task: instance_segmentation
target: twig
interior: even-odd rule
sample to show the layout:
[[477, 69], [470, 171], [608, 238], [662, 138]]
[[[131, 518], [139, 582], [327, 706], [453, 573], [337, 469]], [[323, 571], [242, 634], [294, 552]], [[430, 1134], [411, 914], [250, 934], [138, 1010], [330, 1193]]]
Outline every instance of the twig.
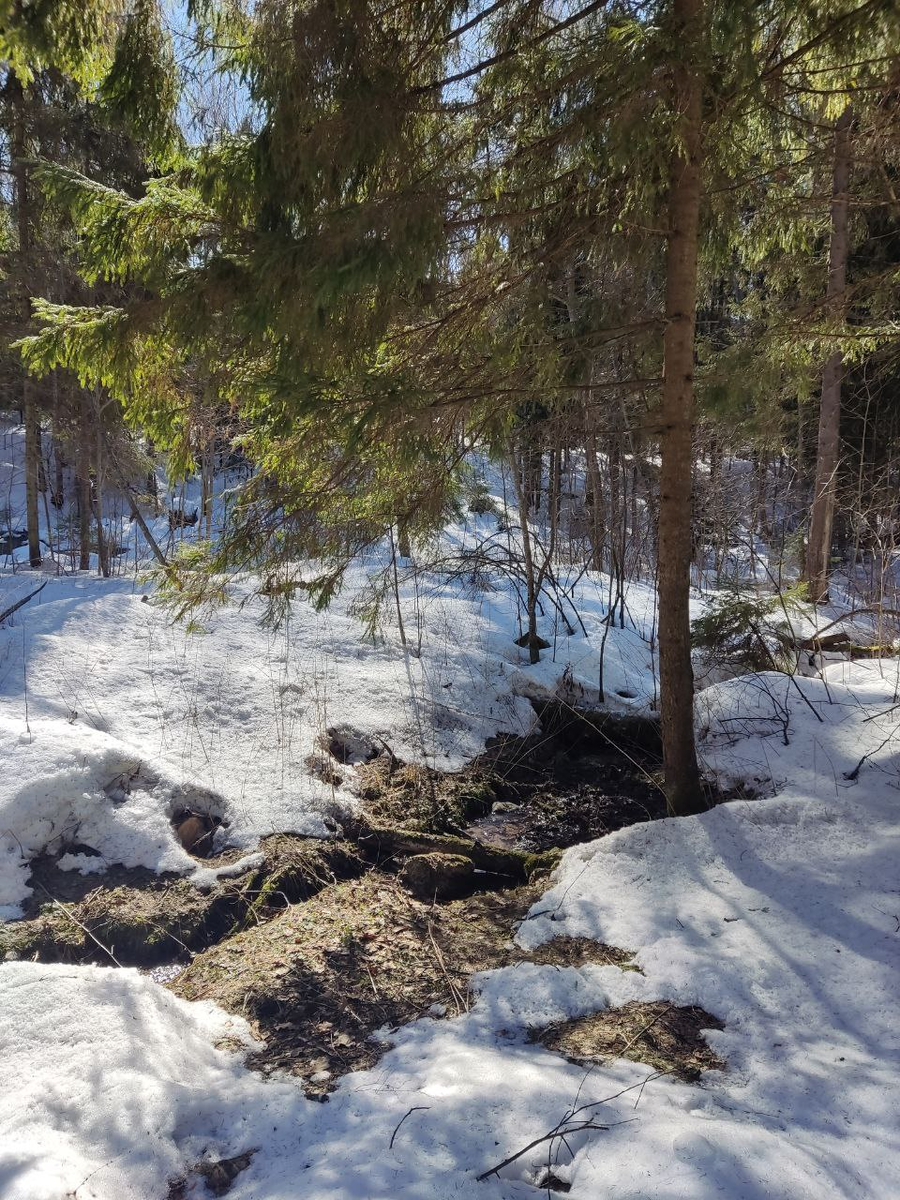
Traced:
[[607, 1130], [618, 1125], [629, 1123], [637, 1118], [601, 1125], [588, 1118], [578, 1125], [571, 1126], [566, 1123], [584, 1112], [615, 1100], [637, 1088], [643, 1089], [650, 1080], [660, 1077], [668, 1072], [652, 1073], [639, 1083], [626, 1086], [619, 1091], [598, 1101], [589, 1102], [579, 1107], [571, 1108], [550, 1133], [536, 1139], [527, 1146], [510, 1156], [494, 1167], [475, 1177], [477, 1182], [483, 1181], [493, 1175], [541, 1143], [587, 1129]]
[[873, 756], [886, 746], [896, 736], [896, 732], [891, 732], [879, 745], [862, 755], [856, 765], [851, 771], [842, 773], [844, 777], [847, 781], [854, 782], [858, 779], [859, 773], [863, 765]]
[[491, 1168], [476, 1176], [476, 1181], [481, 1182], [496, 1174], [505, 1167], [518, 1159], [535, 1147], [545, 1142], [587, 1130], [607, 1131], [615, 1126], [632, 1122], [638, 1118], [630, 1118], [625, 1121], [608, 1124], [600, 1124], [590, 1119], [576, 1125], [561, 1128], [558, 1126], [550, 1132], [535, 1139], [527, 1145]]
[[399, 1130], [408, 1117], [415, 1111], [430, 1111], [430, 1106], [413, 1106], [407, 1111], [395, 1127], [389, 1142], [389, 1149], [393, 1148], [394, 1142]]
[[434, 951], [436, 960], [450, 989], [457, 1007], [458, 1014], [468, 1010], [468, 1005], [465, 999], [449, 975], [443, 954], [434, 937], [431, 921], [429, 919], [427, 926], [430, 941]]
[[372, 985], [374, 997], [377, 1003], [380, 999], [379, 994], [372, 971], [368, 963], [364, 963]]
[[130, 1149], [126, 1149], [100, 1165], [92, 1171], [71, 1191], [65, 1194], [66, 1200], [76, 1200], [77, 1194], [86, 1183], [97, 1174], [125, 1155], [131, 1152]]
[[117, 960], [112, 951], [99, 940], [92, 931], [72, 914], [69, 909], [55, 898], [44, 885], [38, 882], [38, 886], [47, 896], [53, 905], [57, 908], [89, 937], [111, 960], [118, 967], [122, 967], [121, 963]]

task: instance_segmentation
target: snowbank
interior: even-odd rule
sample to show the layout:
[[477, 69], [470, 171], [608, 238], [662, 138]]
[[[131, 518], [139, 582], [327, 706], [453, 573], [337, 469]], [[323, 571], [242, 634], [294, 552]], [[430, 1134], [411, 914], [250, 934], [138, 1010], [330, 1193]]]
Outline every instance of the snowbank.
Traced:
[[192, 1130], [205, 1127], [205, 1138], [214, 1137], [220, 1121], [239, 1128], [241, 1119], [230, 1096], [246, 1077], [234, 1056], [215, 1050], [212, 1042], [228, 1035], [247, 1038], [247, 1026], [209, 1005], [184, 1003], [132, 970], [55, 967], [10, 963], [0, 969], [3, 1021], [0, 1031], [0, 1088], [4, 1097], [0, 1122], [0, 1194], [8, 1200], [60, 1200], [64, 1195], [140, 1200], [167, 1195], [166, 1179], [177, 1175], [184, 1156], [201, 1156], [204, 1147]]
[[73, 847], [58, 860], [62, 869], [75, 869], [85, 873], [101, 873], [111, 864], [192, 875], [200, 885], [210, 883], [217, 875], [213, 869], [200, 867], [175, 838], [170, 817], [191, 802], [205, 804], [206, 798], [147, 768], [137, 750], [98, 730], [59, 719], [39, 719], [15, 722], [0, 715], [0, 745], [3, 751], [4, 771], [0, 784], [0, 920], [19, 917], [21, 901], [32, 891], [27, 885], [31, 857], [44, 852], [57, 853]]

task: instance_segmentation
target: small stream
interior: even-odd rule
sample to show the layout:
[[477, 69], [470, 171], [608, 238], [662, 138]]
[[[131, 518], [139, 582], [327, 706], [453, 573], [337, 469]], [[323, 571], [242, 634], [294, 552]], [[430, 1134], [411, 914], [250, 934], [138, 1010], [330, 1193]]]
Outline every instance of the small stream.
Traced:
[[530, 768], [531, 778], [505, 779], [502, 790], [503, 798], [494, 804], [490, 814], [473, 821], [465, 831], [469, 836], [494, 847], [536, 852], [554, 847], [565, 848], [597, 838], [628, 825], [661, 818], [666, 815], [665, 796], [651, 775], [651, 766], [613, 754], [557, 755], [542, 769]]
[[559, 705], [545, 705], [537, 711], [545, 732], [533, 739], [500, 740], [477, 761], [492, 771], [497, 799], [490, 813], [471, 822], [466, 834], [494, 847], [538, 852], [555, 847], [562, 849], [601, 837], [622, 827], [667, 816], [661, 781], [658, 725], [644, 718], [618, 718], [609, 714], [577, 712]]

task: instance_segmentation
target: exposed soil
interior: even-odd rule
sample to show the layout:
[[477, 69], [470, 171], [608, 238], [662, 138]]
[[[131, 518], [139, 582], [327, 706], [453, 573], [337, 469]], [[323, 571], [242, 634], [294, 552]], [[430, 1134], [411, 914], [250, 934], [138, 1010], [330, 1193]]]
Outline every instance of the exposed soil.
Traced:
[[561, 705], [546, 705], [540, 712], [544, 733], [528, 738], [500, 736], [461, 773], [445, 774], [401, 762], [384, 751], [357, 767], [358, 791], [372, 817], [399, 827], [435, 832], [463, 832], [487, 845], [536, 852], [575, 845], [638, 822], [659, 819], [667, 814], [661, 783], [657, 725], [644, 718], [626, 718], [603, 714], [582, 714]]
[[[34, 859], [30, 883], [34, 890], [28, 901], [25, 919], [0, 925], [0, 956], [73, 963], [93, 962], [137, 966], [186, 961], [196, 952], [240, 930], [246, 923], [263, 921], [289, 904], [300, 902], [336, 879], [362, 873], [366, 865], [357, 850], [349, 844], [277, 834], [261, 842], [262, 864], [235, 878], [223, 878], [205, 892], [178, 876], [161, 876], [142, 868], [112, 867], [101, 876], [61, 870], [56, 865], [59, 855]], [[217, 865], [225, 865], [232, 855], [219, 858]]]
[[611, 754], [559, 759], [548, 765], [534, 780], [506, 784], [503, 792], [516, 798], [500, 802], [499, 808], [469, 825], [467, 832], [489, 844], [510, 846], [529, 851], [539, 851], [552, 846], [563, 848], [591, 840], [628, 825], [663, 818], [666, 814], [665, 798], [657, 784], [635, 767]]
[[460, 832], [472, 817], [488, 814], [494, 802], [500, 798], [503, 780], [493, 769], [493, 764], [478, 760], [462, 773], [446, 774], [415, 764], [405, 764], [391, 754], [384, 752], [356, 767], [355, 789], [365, 804], [365, 810], [372, 818], [398, 828], [433, 833]]
[[679, 1007], [656, 1000], [656, 1002], [634, 1002], [549, 1027], [534, 1033], [534, 1040], [578, 1063], [600, 1063], [618, 1057], [649, 1064], [658, 1071], [671, 1074], [686, 1082], [696, 1082], [703, 1070], [724, 1070], [726, 1065], [707, 1044], [703, 1035], [704, 1030], [725, 1028], [720, 1020], [699, 1007]]
[[267, 924], [250, 929], [201, 954], [171, 984], [172, 990], [188, 999], [210, 999], [249, 1018], [267, 1046], [250, 1061], [267, 1069], [282, 1068], [302, 1076], [308, 1094], [321, 1097], [334, 1088], [338, 1076], [374, 1064], [387, 1047], [372, 1040], [372, 1034], [384, 1027], [397, 1027], [421, 1016], [456, 1015], [468, 1009], [472, 974], [522, 961], [572, 966], [589, 961], [626, 966], [631, 957], [625, 952], [581, 939], [561, 938], [526, 956], [511, 940], [513, 929], [541, 892], [539, 885], [478, 894], [436, 906], [414, 899], [396, 878], [375, 870], [356, 880], [333, 884], [303, 904], [290, 907]]

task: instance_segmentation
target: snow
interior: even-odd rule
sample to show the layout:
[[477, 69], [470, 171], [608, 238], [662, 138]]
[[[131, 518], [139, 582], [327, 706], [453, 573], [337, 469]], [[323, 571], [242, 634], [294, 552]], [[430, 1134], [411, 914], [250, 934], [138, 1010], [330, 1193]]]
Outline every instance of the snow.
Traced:
[[[560, 697], [573, 704], [597, 702], [602, 657], [605, 702], [609, 708], [645, 713], [655, 704], [654, 593], [634, 583], [625, 595], [625, 626], [606, 626], [608, 579], [586, 575], [573, 588], [577, 631], [568, 636], [549, 603], [539, 625], [551, 647], [534, 666], [515, 641], [522, 629], [516, 588], [499, 576], [480, 589], [433, 571], [404, 567], [399, 591], [406, 647], [391, 604], [373, 640], [355, 613], [372, 577], [385, 569], [383, 550], [352, 566], [341, 594], [324, 614], [299, 601], [280, 630], [262, 628], [263, 607], [247, 581], [233, 585], [231, 604], [205, 616], [196, 632], [170, 619], [135, 578], [47, 577], [44, 589], [0, 628], [0, 748], [11, 767], [0, 779], [0, 914], [13, 917], [25, 896], [26, 861], [41, 851], [63, 852], [62, 867], [91, 872], [113, 863], [190, 874], [198, 884], [209, 880], [177, 842], [169, 820], [180, 807], [211, 812], [227, 821], [217, 838], [250, 853], [265, 834], [288, 831], [330, 837], [333, 818], [355, 805], [350, 769], [341, 770], [341, 783], [323, 782], [314, 766], [335, 731], [357, 751], [351, 762], [388, 747], [401, 759], [454, 771], [475, 757], [496, 733], [527, 734], [538, 726], [530, 700]], [[445, 551], [470, 547], [489, 522], [483, 519], [447, 529]], [[22, 593], [21, 574], [0, 576], [0, 596]], [[90, 846], [100, 857], [64, 853], [71, 842]]]
[[2, 968], [4, 1022], [0, 1030], [0, 1085], [4, 1099], [0, 1127], [0, 1193], [9, 1200], [57, 1200], [76, 1191], [80, 1197], [107, 1196], [123, 1200], [141, 1200], [166, 1194], [165, 1179], [175, 1175], [181, 1159], [178, 1147], [193, 1148], [185, 1126], [205, 1120], [215, 1129], [217, 1093], [226, 1098], [241, 1076], [235, 1059], [214, 1049], [212, 1042], [227, 1035], [247, 1037], [246, 1026], [209, 1005], [184, 1003], [132, 970], [56, 967], [11, 963]]
[[[478, 976], [471, 1011], [382, 1033], [392, 1046], [375, 1068], [343, 1078], [327, 1104], [308, 1101], [293, 1077], [263, 1077], [242, 1064], [252, 1029], [208, 1004], [182, 1002], [149, 977], [127, 969], [0, 962], [0, 1195], [6, 1200], [162, 1200], [173, 1180], [186, 1176], [186, 1197], [207, 1200], [195, 1164], [254, 1151], [228, 1194], [234, 1200], [525, 1199], [537, 1195], [548, 1164], [577, 1200], [839, 1200], [894, 1200], [898, 1192], [900, 902], [897, 884], [900, 772], [895, 735], [900, 660], [829, 664], [819, 679], [759, 674], [717, 683], [697, 696], [697, 721], [703, 767], [735, 798], [700, 816], [638, 825], [567, 852], [549, 888], [515, 934], [524, 950], [565, 934], [633, 950], [640, 973], [596, 964], [565, 968], [524, 963]], [[201, 887], [256, 862], [259, 837], [283, 830], [330, 837], [333, 817], [355, 803], [346, 766], [339, 786], [321, 782], [309, 761], [335, 733], [363, 758], [371, 746], [445, 769], [461, 768], [497, 732], [526, 733], [535, 726], [530, 699], [596, 703], [611, 707], [644, 714], [656, 707], [655, 592], [639, 581], [629, 584], [619, 623], [608, 623], [610, 579], [557, 564], [559, 611], [547, 597], [538, 630], [552, 645], [535, 666], [513, 640], [523, 632], [516, 581], [493, 569], [487, 587], [403, 563], [399, 591], [406, 647], [390, 603], [373, 641], [353, 612], [371, 577], [385, 569], [384, 549], [355, 564], [336, 603], [323, 615], [299, 602], [281, 631], [264, 630], [248, 581], [235, 585], [232, 605], [202, 619], [202, 633], [172, 623], [120, 558], [114, 580], [22, 570], [24, 546], [2, 560], [0, 612], [47, 580], [45, 588], [0, 628], [0, 919], [16, 919], [28, 894], [29, 860], [46, 849], [67, 869], [98, 875], [113, 863], [185, 874]], [[726, 1065], [690, 1086], [623, 1059], [583, 1068], [533, 1042], [533, 1029], [632, 1001], [701, 1006], [725, 1024], [705, 1036]], [[218, 836], [246, 853], [223, 869], [197, 863], [176, 841], [170, 817], [182, 807], [213, 812], [227, 820]], [[9, 426], [0, 445], [0, 534], [22, 525], [21, 429]], [[449, 525], [441, 546], [446, 554], [515, 539], [486, 515]], [[762, 546], [737, 544], [727, 569], [746, 582], [781, 568]], [[586, 1115], [607, 1127], [541, 1143], [481, 1183], [477, 1177], [528, 1144]], [[103, 497], [117, 541], [139, 558], [141, 538], [114, 497]], [[738, 526], [751, 475], [738, 459], [727, 471]], [[801, 614], [794, 627], [810, 636], [817, 624]], [[163, 543], [170, 533], [164, 515], [152, 527]], [[195, 506], [191, 482], [180, 503]]]
[[[754, 772], [762, 799], [735, 799], [700, 816], [634, 826], [567, 853], [551, 887], [518, 931], [526, 948], [561, 934], [586, 936], [633, 950], [642, 974], [599, 965], [564, 968], [524, 964], [482, 975], [472, 1010], [449, 1021], [421, 1020], [390, 1035], [393, 1047], [374, 1069], [345, 1077], [327, 1105], [307, 1101], [293, 1079], [261, 1077], [241, 1067], [239, 1053], [213, 1047], [225, 1033], [246, 1041], [248, 1028], [207, 1005], [188, 1005], [134, 971], [11, 963], [0, 966], [0, 1009], [4, 1015], [0, 1191], [7, 1200], [57, 1200], [68, 1191], [102, 1200], [166, 1195], [166, 1184], [200, 1160], [256, 1151], [228, 1194], [235, 1200], [353, 1200], [479, 1197], [513, 1200], [534, 1196], [549, 1154], [544, 1142], [483, 1183], [475, 1178], [585, 1106], [608, 1130], [572, 1134], [553, 1169], [577, 1198], [736, 1200], [893, 1200], [900, 1169], [896, 1124], [898, 1096], [898, 781], [893, 717], [899, 662], [831, 666], [822, 681], [767, 675], [728, 681], [703, 694], [703, 756], [724, 781]], [[728, 1069], [705, 1073], [699, 1085], [680, 1084], [638, 1063], [611, 1060], [588, 1071], [529, 1041], [530, 1027], [637, 999], [700, 1005], [726, 1023], [706, 1036]]]

